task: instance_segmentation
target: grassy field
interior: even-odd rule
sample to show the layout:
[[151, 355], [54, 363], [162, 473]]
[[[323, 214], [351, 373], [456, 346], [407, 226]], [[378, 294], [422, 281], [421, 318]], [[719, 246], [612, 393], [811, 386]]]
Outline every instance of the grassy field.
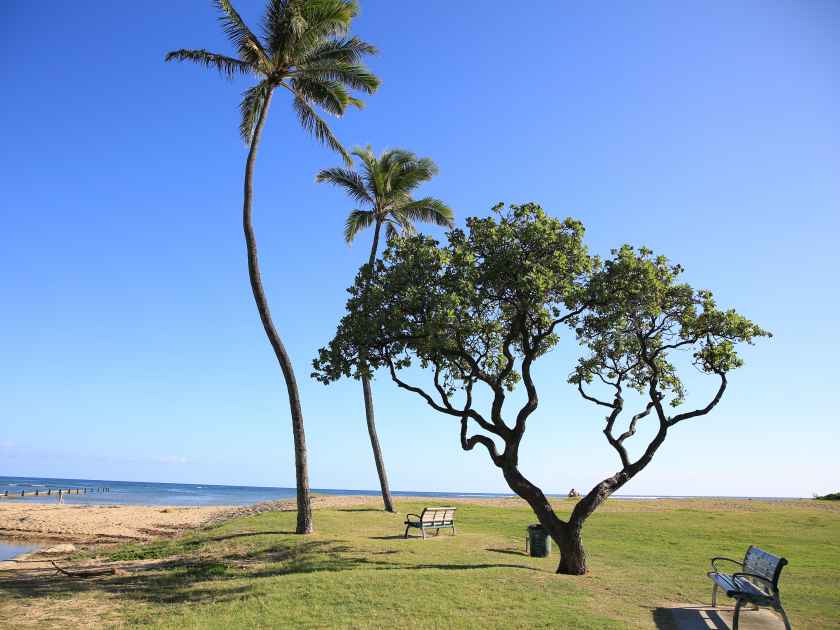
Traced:
[[[317, 510], [315, 535], [303, 537], [293, 535], [294, 512], [277, 512], [242, 518], [177, 539], [108, 549], [98, 560], [121, 567], [117, 574], [93, 579], [61, 577], [7, 580], [1, 583], [0, 619], [17, 626], [62, 627], [123, 624], [165, 628], [387, 627], [470, 627], [661, 628], [661, 605], [709, 602], [710, 582], [705, 576], [709, 556], [740, 556], [751, 542], [790, 558], [782, 580], [783, 600], [795, 628], [840, 628], [840, 504], [808, 501], [787, 502], [682, 500], [636, 502], [611, 500], [590, 519], [585, 530], [591, 573], [584, 577], [555, 576], [556, 552], [547, 560], [524, 556], [524, 528], [535, 519], [526, 506], [459, 503], [458, 536], [402, 540], [403, 514], [421, 511], [422, 502], [398, 502], [399, 515], [390, 515], [370, 506]], [[557, 501], [560, 510], [569, 511], [571, 501]]]

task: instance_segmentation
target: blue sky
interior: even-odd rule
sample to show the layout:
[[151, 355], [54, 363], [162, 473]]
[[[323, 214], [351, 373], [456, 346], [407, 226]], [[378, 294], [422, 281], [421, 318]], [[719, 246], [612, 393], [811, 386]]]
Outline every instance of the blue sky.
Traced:
[[[441, 174], [422, 191], [449, 201], [459, 218], [487, 214], [493, 203], [536, 201], [553, 214], [582, 219], [592, 252], [603, 254], [625, 242], [648, 246], [685, 265], [687, 281], [713, 290], [722, 306], [733, 306], [777, 335], [749, 349], [722, 403], [710, 416], [677, 426], [653, 463], [623, 491], [650, 494], [807, 495], [840, 489], [836, 384], [840, 193], [840, 6], [835, 2], [648, 2], [613, 4], [535, 2], [517, 10], [508, 3], [396, 2], [365, 0], [354, 31], [382, 49], [371, 64], [384, 83], [365, 108], [333, 124], [344, 144], [407, 148], [437, 160]], [[259, 323], [247, 282], [240, 218], [244, 148], [237, 134], [239, 94], [246, 83], [225, 81], [198, 66], [163, 64], [164, 52], [184, 46], [230, 52], [209, 2], [145, 3], [54, 2], [44, 7], [20, 0], [1, 3], [4, 106], [0, 108], [2, 201], [0, 243], [0, 474], [290, 486], [294, 480], [289, 419], [282, 378]], [[365, 235], [350, 249], [340, 235], [350, 204], [339, 192], [313, 183], [316, 170], [339, 162], [298, 128], [288, 103], [279, 94], [272, 107], [256, 171], [255, 220], [269, 302], [298, 370], [314, 487], [377, 488], [357, 381], [344, 381], [327, 388], [309, 379], [310, 361], [335, 330], [349, 285], [370, 244]], [[581, 400], [565, 380], [578, 351], [570, 338], [538, 366], [541, 406], [528, 426], [522, 469], [548, 492], [588, 487], [617, 469], [618, 461], [602, 436], [602, 413]], [[393, 489], [507, 491], [504, 481], [482, 451], [461, 452], [456, 424], [380, 377], [374, 385], [380, 434]], [[689, 375], [690, 401], [705, 401], [715, 384]], [[260, 16], [261, 1], [238, 1], [240, 12], [252, 23]]]

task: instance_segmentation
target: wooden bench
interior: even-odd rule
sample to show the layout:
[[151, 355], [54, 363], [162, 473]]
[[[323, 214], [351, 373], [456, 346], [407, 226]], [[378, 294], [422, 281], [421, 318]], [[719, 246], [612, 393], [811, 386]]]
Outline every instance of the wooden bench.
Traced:
[[[718, 588], [723, 589], [727, 596], [737, 599], [733, 619], [733, 630], [738, 630], [740, 608], [746, 603], [752, 604], [756, 609], [760, 606], [770, 607], [780, 613], [787, 630], [792, 629], [786, 614], [781, 604], [778, 585], [780, 573], [788, 561], [784, 558], [775, 556], [751, 545], [747, 550], [743, 562], [724, 557], [716, 557], [711, 560], [712, 571], [708, 573], [708, 577], [713, 580], [712, 606], [716, 607], [717, 594]], [[724, 573], [718, 569], [717, 562], [728, 562], [741, 567], [741, 570], [733, 573]]]
[[409, 528], [419, 528], [424, 540], [426, 537], [426, 530], [435, 529], [435, 535], [439, 535], [439, 530], [443, 528], [450, 528], [454, 536], [456, 532], [455, 523], [455, 514], [456, 508], [452, 507], [428, 507], [423, 510], [422, 515], [411, 514], [407, 514], [405, 523], [406, 527], [405, 531], [404, 538], [408, 537]]

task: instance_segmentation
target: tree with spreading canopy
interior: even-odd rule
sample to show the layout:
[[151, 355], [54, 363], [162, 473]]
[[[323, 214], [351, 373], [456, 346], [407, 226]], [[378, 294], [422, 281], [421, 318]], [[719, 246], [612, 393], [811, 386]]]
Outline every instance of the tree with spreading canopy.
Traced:
[[[349, 245], [363, 229], [373, 226], [373, 236], [367, 270], [372, 270], [378, 252], [382, 226], [386, 227], [386, 236], [416, 233], [415, 222], [423, 222], [451, 228], [454, 213], [443, 201], [432, 197], [413, 198], [412, 193], [421, 184], [428, 181], [438, 173], [437, 165], [429, 158], [418, 158], [414, 153], [400, 149], [386, 150], [377, 158], [370, 147], [354, 149], [353, 153], [361, 162], [361, 173], [349, 168], [335, 167], [320, 171], [316, 178], [318, 182], [332, 184], [342, 189], [362, 207], [351, 210], [346, 221], [344, 233], [345, 240]], [[362, 374], [363, 395], [369, 436], [379, 479], [385, 510], [391, 512], [395, 511], [375, 422], [372, 391], [369, 378]]]
[[244, 177], [243, 223], [246, 245], [250, 283], [262, 324], [281, 368], [289, 397], [294, 443], [297, 493], [297, 533], [313, 532], [304, 426], [298, 387], [290, 358], [273, 321], [260, 274], [256, 238], [252, 222], [253, 174], [257, 150], [274, 91], [280, 88], [289, 93], [298, 123], [318, 140], [337, 152], [350, 164], [349, 155], [316, 109], [341, 117], [349, 106], [362, 107], [362, 101], [351, 95], [350, 89], [372, 94], [380, 82], [361, 62], [362, 58], [376, 52], [374, 47], [358, 38], [348, 36], [350, 25], [358, 10], [355, 0], [268, 0], [264, 12], [260, 37], [255, 35], [228, 0], [215, 0], [223, 30], [236, 49], [236, 57], [199, 49], [181, 49], [167, 53], [165, 61], [186, 61], [219, 71], [226, 79], [241, 76], [254, 78], [257, 83], [242, 93], [240, 135], [249, 148]]
[[[725, 392], [728, 371], [742, 365], [735, 344], [770, 334], [732, 310], [718, 310], [711, 293], [679, 282], [681, 268], [643, 248], [621, 247], [606, 262], [589, 255], [583, 241], [584, 228], [579, 221], [551, 217], [535, 204], [495, 206], [496, 217], [467, 219], [467, 230], [452, 229], [444, 246], [425, 236], [394, 237], [369, 278], [359, 273], [335, 337], [315, 358], [313, 375], [326, 384], [342, 377], [369, 377], [382, 366], [399, 387], [420, 396], [433, 410], [460, 420], [460, 444], [465, 451], [481, 446], [500, 470], [512, 491], [525, 500], [561, 550], [558, 573], [582, 575], [588, 570], [581, 535], [584, 521], [611, 495], [646, 467], [674, 425], [710, 413]], [[559, 344], [563, 334], [576, 337], [586, 352], [568, 378], [586, 400], [610, 410], [603, 430], [609, 444], [617, 452], [622, 467], [582, 497], [566, 520], [557, 515], [542, 490], [521, 472], [519, 454], [527, 423], [539, 403], [532, 363]], [[671, 355], [690, 349], [696, 369], [719, 378], [717, 391], [706, 406], [672, 415], [665, 410], [683, 405], [685, 390]], [[629, 456], [626, 443], [647, 416], [655, 418], [657, 432], [637, 459]], [[628, 419], [625, 432], [615, 435], [617, 423], [624, 416], [624, 389], [631, 389], [646, 397], [644, 407]], [[404, 371], [415, 363], [429, 376], [429, 388], [407, 382]], [[521, 381], [527, 398], [517, 410], [505, 410], [506, 397]], [[486, 387], [492, 401], [486, 411], [475, 408], [473, 390], [478, 385]], [[612, 391], [612, 400], [601, 400], [588, 387], [596, 380]]]

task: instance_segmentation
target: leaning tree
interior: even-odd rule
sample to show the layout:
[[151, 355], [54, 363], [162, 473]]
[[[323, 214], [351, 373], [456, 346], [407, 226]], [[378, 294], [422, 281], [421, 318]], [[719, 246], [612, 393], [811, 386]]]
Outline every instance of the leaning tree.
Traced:
[[249, 148], [245, 166], [243, 204], [243, 227], [246, 244], [250, 284], [262, 325], [281, 368], [289, 399], [294, 444], [297, 496], [297, 533], [313, 532], [304, 425], [298, 388], [291, 360], [272, 318], [260, 273], [256, 237], [252, 221], [253, 175], [257, 151], [272, 98], [278, 89], [289, 94], [298, 123], [318, 140], [341, 154], [349, 164], [349, 156], [316, 108], [340, 117], [350, 105], [361, 107], [363, 102], [349, 94], [352, 89], [370, 94], [378, 88], [379, 80], [360, 62], [363, 57], [376, 52], [373, 46], [355, 37], [348, 37], [350, 25], [358, 10], [355, 0], [267, 0], [262, 22], [261, 37], [255, 35], [228, 0], [215, 0], [223, 30], [236, 48], [236, 57], [197, 49], [181, 49], [167, 53], [165, 61], [186, 61], [219, 71], [225, 77], [243, 76], [253, 78], [256, 82], [242, 93], [240, 133]]
[[[313, 375], [326, 384], [344, 376], [371, 376], [375, 368], [385, 367], [396, 385], [419, 396], [436, 411], [460, 420], [460, 445], [467, 451], [481, 444], [516, 494], [525, 499], [561, 550], [559, 573], [585, 574], [586, 560], [581, 538], [583, 522], [610, 495], [641, 471], [650, 461], [674, 424], [709, 413], [723, 396], [728, 371], [741, 365], [734, 344], [769, 334], [735, 312], [718, 310], [710, 294], [679, 282], [680, 268], [646, 250], [625, 246], [604, 263], [589, 256], [582, 240], [584, 229], [578, 221], [552, 218], [534, 204], [497, 208], [498, 218], [468, 218], [466, 231], [451, 230], [445, 245], [423, 236], [393, 238], [369, 280], [360, 274], [351, 288], [347, 314], [340, 322], [335, 338], [319, 352]], [[538, 407], [537, 387], [532, 374], [532, 363], [559, 343], [562, 331], [576, 335], [586, 351], [569, 379], [587, 400], [610, 409], [603, 432], [621, 460], [621, 470], [596, 485], [575, 507], [566, 521], [556, 514], [542, 490], [519, 471], [519, 454], [528, 419]], [[682, 405], [684, 389], [671, 354], [692, 348], [695, 367], [720, 379], [718, 391], [706, 407], [671, 415], [665, 409]], [[647, 416], [656, 418], [658, 430], [639, 458], [631, 458], [625, 444]], [[629, 419], [625, 432], [614, 434], [624, 411], [623, 389], [634, 389], [647, 397], [645, 407]], [[528, 398], [512, 412], [505, 411], [506, 395], [521, 381]], [[417, 362], [432, 383], [426, 388], [408, 383], [405, 370]], [[477, 384], [487, 388], [491, 402], [487, 410], [476, 409], [473, 391]], [[595, 380], [614, 390], [612, 400], [602, 400], [586, 387]]]
[[[321, 183], [330, 183], [341, 188], [362, 207], [351, 210], [346, 221], [344, 235], [349, 245], [364, 228], [373, 227], [373, 236], [367, 269], [371, 271], [378, 252], [383, 225], [387, 236], [399, 233], [406, 234], [415, 233], [415, 221], [451, 227], [454, 213], [443, 201], [432, 197], [413, 198], [412, 194], [419, 185], [430, 180], [439, 172], [431, 158], [419, 158], [412, 152], [400, 149], [385, 150], [378, 158], [369, 147], [356, 149], [352, 152], [361, 162], [361, 173], [351, 169], [337, 167], [321, 170], [315, 180]], [[395, 512], [375, 423], [372, 391], [368, 377], [362, 374], [363, 395], [368, 431], [386, 511]]]

